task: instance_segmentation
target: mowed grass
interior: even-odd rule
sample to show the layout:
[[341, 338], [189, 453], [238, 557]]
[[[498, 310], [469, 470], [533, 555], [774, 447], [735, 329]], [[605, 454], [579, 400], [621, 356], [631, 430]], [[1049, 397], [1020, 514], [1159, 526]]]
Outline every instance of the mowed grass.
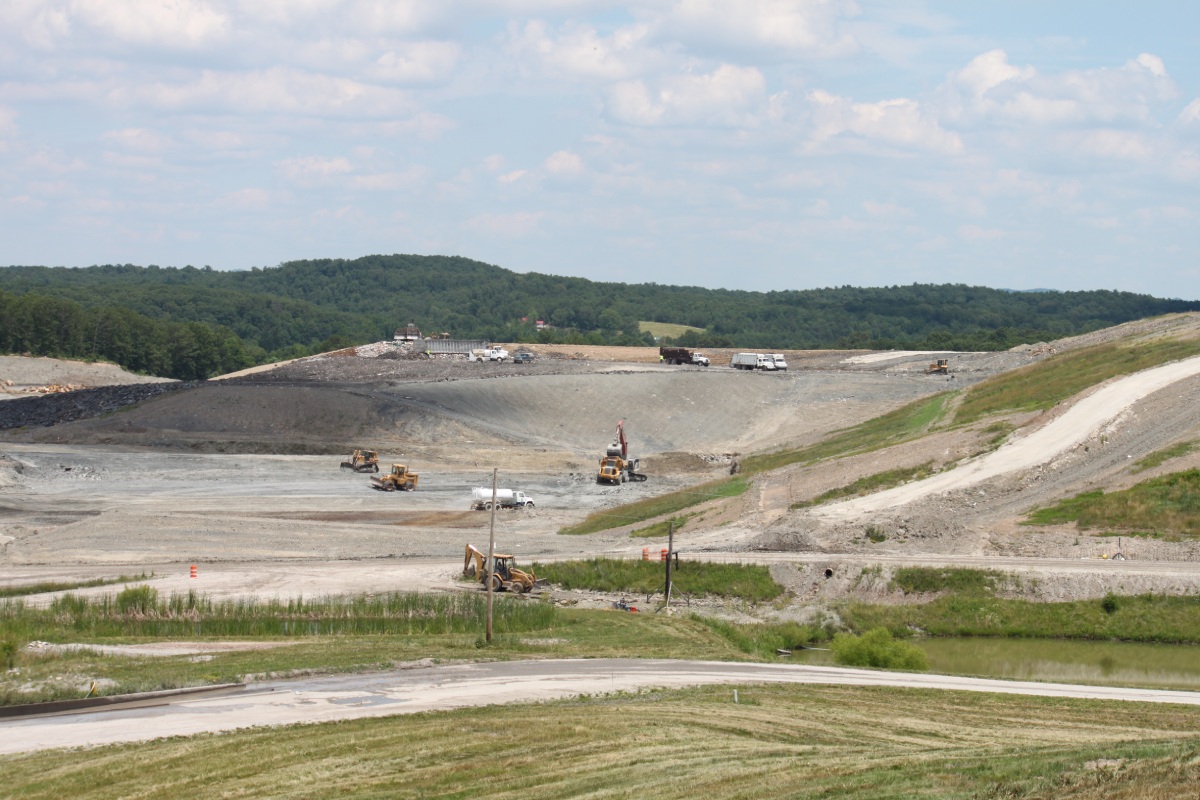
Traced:
[[705, 483], [590, 514], [581, 522], [561, 529], [559, 533], [565, 535], [581, 535], [637, 523], [678, 512], [714, 499], [738, 496], [748, 488], [748, 484], [740, 475]]
[[302, 798], [666, 798], [905, 798], [1193, 798], [1200, 773], [1200, 741], [1193, 707], [867, 687], [744, 685], [620, 694], [514, 706], [498, 706], [176, 738], [153, 742], [3, 757], [5, 796], [28, 798]]
[[703, 332], [703, 328], [679, 324], [661, 322], [643, 321], [639, 321], [638, 325], [640, 331], [649, 333], [656, 338], [667, 337], [674, 339], [689, 331]]
[[913, 402], [893, 411], [832, 435], [824, 440], [802, 448], [786, 449], [748, 456], [741, 461], [742, 473], [751, 474], [773, 470], [796, 463], [808, 464], [827, 459], [867, 452], [900, 443], [924, 434], [944, 415], [946, 403], [953, 393], [946, 392]]
[[1023, 523], [1029, 525], [1056, 525], [1075, 522], [1081, 530], [1098, 530], [1123, 533], [1127, 535], [1144, 534], [1182, 538], [1200, 537], [1200, 470], [1192, 469], [1146, 480], [1127, 489], [1108, 493], [1100, 489], [1084, 493], [1031, 513]]
[[1022, 411], [1044, 410], [1088, 388], [1111, 378], [1129, 374], [1177, 360], [1200, 354], [1200, 339], [1183, 341], [1173, 340], [1151, 342], [1129, 345], [1105, 344], [1052, 356], [1034, 364], [995, 376], [970, 387], [954, 415], [955, 423], [968, 423], [996, 413]]

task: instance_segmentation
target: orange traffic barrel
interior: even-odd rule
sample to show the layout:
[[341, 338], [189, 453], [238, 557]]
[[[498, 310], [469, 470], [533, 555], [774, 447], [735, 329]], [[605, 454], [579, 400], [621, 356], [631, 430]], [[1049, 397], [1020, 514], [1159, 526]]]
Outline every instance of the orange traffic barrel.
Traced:
[[197, 578], [197, 567], [194, 563], [190, 567], [190, 577], [194, 579]]
[[668, 560], [668, 551], [666, 548], [662, 548], [660, 552], [660, 561], [664, 562]]
[[649, 548], [644, 546], [642, 553], [642, 561], [649, 561]]

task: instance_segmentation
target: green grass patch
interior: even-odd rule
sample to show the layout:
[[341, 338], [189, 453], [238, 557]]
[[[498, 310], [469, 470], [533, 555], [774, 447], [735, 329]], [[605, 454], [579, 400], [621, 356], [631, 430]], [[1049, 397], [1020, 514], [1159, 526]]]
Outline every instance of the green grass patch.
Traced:
[[1194, 441], [1185, 441], [1151, 453], [1133, 464], [1132, 471], [1136, 473], [1159, 466], [1166, 461], [1182, 457], [1196, 451], [1198, 443]]
[[144, 573], [136, 576], [121, 576], [113, 578], [101, 578], [84, 581], [46, 581], [28, 584], [0, 587], [0, 598], [19, 597], [35, 594], [66, 591], [110, 585], [130, 583], [152, 579], [153, 575]]
[[[534, 564], [535, 574], [562, 588], [647, 595], [661, 590], [665, 583], [665, 565], [659, 561], [650, 562], [627, 559], [595, 558], [584, 560]], [[783, 588], [772, 579], [766, 566], [682, 561], [672, 571], [673, 590], [689, 595], [733, 598], [755, 603], [772, 600], [783, 594]]]
[[580, 523], [560, 529], [559, 533], [565, 535], [581, 535], [637, 523], [668, 514], [674, 514], [685, 509], [714, 499], [737, 496], [746, 491], [748, 484], [740, 475], [705, 483], [590, 514]]
[[638, 321], [639, 332], [648, 332], [653, 336], [657, 338], [666, 337], [674, 339], [689, 331], [694, 331], [702, 334], [705, 329], [692, 326], [662, 322], [644, 321]]
[[732, 800], [745, 797], [961, 800], [965, 798], [1051, 798], [1073, 800], [1193, 797], [1200, 778], [1194, 708], [1183, 706], [874, 687], [742, 685], [624, 693], [514, 706], [503, 705], [319, 724], [257, 728], [220, 734], [3, 757], [5, 795], [36, 800], [71, 798], [403, 798], [573, 798], [588, 797]]
[[629, 534], [633, 538], [657, 538], [669, 536], [673, 527], [674, 532], [680, 532], [688, 520], [695, 516], [695, 514], [686, 514], [663, 520], [642, 528], [636, 529]]
[[886, 628], [895, 636], [908, 636], [917, 631], [934, 636], [976, 636], [1053, 639], [1116, 640], [1136, 642], [1189, 644], [1200, 643], [1200, 597], [1145, 595], [1118, 598], [1115, 605], [1099, 600], [1047, 603], [996, 597], [983, 592], [945, 595], [925, 604], [885, 605], [850, 603], [839, 612], [843, 622], [854, 631], [865, 631], [880, 627]]
[[969, 596], [992, 595], [1000, 588], [1007, 584], [1009, 577], [997, 571], [959, 568], [904, 567], [896, 570], [890, 582], [890, 588], [909, 594], [930, 594], [947, 592]]
[[781, 450], [748, 456], [741, 461], [742, 472], [749, 474], [773, 470], [796, 463], [808, 464], [827, 459], [866, 452], [893, 445], [922, 435], [945, 414], [946, 401], [954, 394], [947, 392], [912, 402], [898, 409], [855, 426], [835, 433], [827, 439], [802, 448]]
[[848, 485], [830, 490], [812, 499], [795, 503], [790, 506], [791, 510], [814, 506], [827, 502], [848, 497], [859, 497], [890, 488], [915, 480], [920, 480], [934, 473], [934, 462], [930, 461], [917, 466], [893, 469], [860, 478]]
[[1034, 364], [995, 376], [970, 387], [955, 414], [955, 423], [967, 423], [1000, 412], [1044, 410], [1092, 386], [1114, 377], [1130, 374], [1176, 360], [1200, 354], [1200, 340], [1177, 341], [1171, 340], [1127, 345], [1105, 344], [1052, 356]]
[[1192, 469], [1149, 479], [1125, 490], [1109, 493], [1098, 490], [1084, 493], [1031, 513], [1023, 523], [1029, 525], [1055, 525], [1075, 522], [1082, 530], [1099, 529], [1110, 531], [1148, 532], [1192, 538], [1200, 536], [1200, 470]]

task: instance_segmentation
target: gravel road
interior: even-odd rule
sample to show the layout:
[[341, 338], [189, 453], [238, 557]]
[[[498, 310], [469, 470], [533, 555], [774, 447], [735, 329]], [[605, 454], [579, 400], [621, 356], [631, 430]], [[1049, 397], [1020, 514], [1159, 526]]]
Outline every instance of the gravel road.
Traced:
[[456, 665], [418, 665], [398, 671], [251, 684], [240, 692], [165, 698], [160, 704], [89, 712], [0, 721], [0, 754], [149, 740], [164, 737], [220, 732], [257, 726], [325, 722], [517, 702], [545, 701], [581, 695], [717, 684], [743, 686], [770, 683], [882, 686], [1089, 699], [1118, 702], [1149, 702], [1200, 706], [1200, 693], [999, 680], [815, 666], [630, 659], [591, 659], [477, 663]]

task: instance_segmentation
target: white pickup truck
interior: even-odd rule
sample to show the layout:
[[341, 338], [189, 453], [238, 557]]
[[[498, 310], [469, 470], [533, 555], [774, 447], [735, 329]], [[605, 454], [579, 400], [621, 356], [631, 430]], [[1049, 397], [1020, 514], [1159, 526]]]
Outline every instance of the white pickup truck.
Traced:
[[502, 362], [509, 358], [509, 352], [501, 347], [495, 346], [485, 348], [472, 350], [469, 355], [470, 360], [475, 362], [492, 361]]

